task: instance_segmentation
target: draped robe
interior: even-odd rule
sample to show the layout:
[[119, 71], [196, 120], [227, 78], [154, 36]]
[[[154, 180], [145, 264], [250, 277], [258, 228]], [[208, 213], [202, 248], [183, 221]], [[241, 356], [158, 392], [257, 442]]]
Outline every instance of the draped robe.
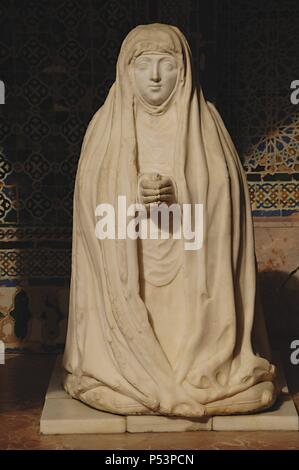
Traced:
[[[174, 26], [155, 24], [138, 27], [131, 31], [123, 43], [118, 59], [116, 79], [103, 106], [98, 110], [88, 127], [83, 144], [75, 183], [74, 204], [72, 267], [69, 321], [64, 361], [66, 372], [64, 387], [71, 395], [98, 409], [121, 414], [158, 414], [184, 416], [198, 416], [242, 412], [269, 407], [275, 398], [274, 369], [266, 356], [267, 344], [262, 316], [256, 301], [256, 268], [249, 196], [244, 173], [234, 146], [214, 105], [205, 101], [202, 91], [193, 81], [190, 49], [183, 34]], [[126, 195], [128, 205], [135, 203], [140, 173], [153, 170], [171, 174], [176, 186], [178, 202], [182, 204], [204, 204], [204, 232], [202, 249], [188, 252], [173, 240], [161, 248], [163, 254], [160, 267], [157, 259], [160, 248], [151, 253], [153, 245], [130, 239], [100, 240], [95, 237], [95, 209], [99, 203], [110, 203], [117, 209], [118, 195]], [[149, 105], [137, 92], [132, 71], [135, 58], [145, 51], [167, 52], [175, 57], [178, 65], [178, 78], [173, 91], [167, 100], [159, 106]], [[145, 132], [142, 141], [142, 128], [148, 120], [162, 122], [167, 113], [174, 113], [177, 119], [173, 139], [169, 144], [171, 150], [163, 163], [163, 131], [157, 136], [159, 158], [150, 163], [147, 158], [146, 140], [154, 137]], [[253, 351], [252, 336], [263, 340], [257, 342]], [[169, 138], [171, 132], [166, 125], [165, 136]], [[140, 258], [145, 256], [146, 273]], [[160, 289], [159, 298], [154, 294]]]

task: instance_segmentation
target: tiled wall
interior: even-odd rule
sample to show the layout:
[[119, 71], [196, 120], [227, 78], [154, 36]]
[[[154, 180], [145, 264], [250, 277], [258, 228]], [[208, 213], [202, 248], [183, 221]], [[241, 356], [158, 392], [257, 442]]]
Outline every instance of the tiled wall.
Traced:
[[247, 172], [253, 212], [254, 216], [286, 216], [299, 212], [299, 105], [292, 104], [290, 100], [291, 90], [291, 81], [299, 79], [299, 2], [295, 0], [283, 0], [238, 1], [224, 0], [218, 3], [218, 24], [217, 29], [219, 77], [218, 86], [218, 105], [223, 112], [235, 141]]
[[194, 55], [195, 65], [207, 98], [216, 102], [235, 141], [248, 174], [254, 215], [289, 215], [298, 209], [299, 198], [298, 157], [299, 153], [298, 109], [289, 103], [289, 85], [291, 80], [298, 79], [299, 3], [295, 0], [279, 1], [211, 0], [136, 0], [126, 2], [119, 0], [0, 0], [0, 78], [6, 85], [6, 104], [0, 106], [0, 336], [10, 349], [53, 351], [62, 348], [66, 329], [71, 247], [72, 200], [75, 173], [83, 135], [90, 118], [103, 102], [115, 75], [115, 64], [120, 45], [128, 31], [138, 24], [158, 21], [175, 24], [185, 32]]

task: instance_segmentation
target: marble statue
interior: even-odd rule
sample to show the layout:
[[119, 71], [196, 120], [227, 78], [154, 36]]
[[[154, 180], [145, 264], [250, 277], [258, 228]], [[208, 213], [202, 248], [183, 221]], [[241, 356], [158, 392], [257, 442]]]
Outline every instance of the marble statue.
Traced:
[[[74, 206], [72, 271], [69, 321], [64, 361], [65, 374], [64, 386], [69, 394], [97, 409], [118, 414], [149, 414], [192, 417], [255, 412], [270, 407], [278, 395], [275, 367], [271, 362], [264, 321], [256, 293], [256, 267], [250, 205], [245, 176], [234, 146], [214, 105], [205, 101], [202, 91], [194, 82], [190, 49], [184, 36], [176, 27], [162, 24], [150, 24], [134, 28], [124, 40], [118, 57], [116, 79], [103, 106], [98, 110], [89, 125], [84, 140], [75, 183]], [[95, 211], [99, 204], [109, 204], [115, 208], [119, 196], [125, 196], [127, 203], [144, 206], [143, 223], [150, 224], [153, 208], [194, 205], [203, 205], [203, 235], [200, 249], [186, 250], [182, 238], [140, 238], [128, 237], [102, 238], [95, 235], [96, 218]], [[158, 221], [158, 234], [163, 229]], [[194, 212], [189, 219], [194, 222]]]

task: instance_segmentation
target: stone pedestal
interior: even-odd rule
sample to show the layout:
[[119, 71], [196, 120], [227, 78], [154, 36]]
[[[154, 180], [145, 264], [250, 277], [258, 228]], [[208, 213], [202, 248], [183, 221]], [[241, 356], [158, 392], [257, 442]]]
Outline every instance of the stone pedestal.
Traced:
[[120, 416], [96, 410], [70, 397], [63, 389], [61, 383], [62, 370], [61, 365], [61, 357], [58, 357], [49, 385], [40, 422], [40, 433], [45, 434], [79, 434], [139, 432], [181, 432], [205, 430], [210, 431], [298, 431], [299, 427], [298, 414], [289, 393], [283, 377], [281, 379], [283, 387], [282, 394], [279, 400], [271, 410], [252, 415], [223, 416], [201, 419], [178, 418], [161, 416]]

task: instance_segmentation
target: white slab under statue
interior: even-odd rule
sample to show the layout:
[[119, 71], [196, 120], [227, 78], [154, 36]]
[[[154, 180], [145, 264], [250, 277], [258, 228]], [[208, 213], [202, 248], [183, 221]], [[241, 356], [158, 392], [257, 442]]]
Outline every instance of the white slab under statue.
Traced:
[[64, 373], [61, 364], [61, 357], [58, 358], [50, 380], [40, 423], [40, 430], [42, 434], [110, 434], [115, 433], [176, 432], [203, 431], [299, 431], [299, 421], [296, 408], [288, 391], [281, 365], [275, 361], [279, 366], [280, 385], [282, 393], [276, 403], [268, 410], [248, 415], [221, 416], [193, 418], [172, 417], [152, 415], [131, 415], [127, 417], [97, 410], [71, 397], [62, 387]]
[[[64, 365], [67, 372], [64, 387], [71, 396], [99, 410], [120, 415], [157, 415], [194, 418], [254, 412], [268, 408], [275, 402], [278, 391], [275, 381], [275, 368], [271, 363], [266, 331], [256, 294], [256, 267], [249, 195], [245, 176], [234, 146], [214, 105], [206, 101], [194, 78], [190, 49], [184, 36], [175, 26], [152, 24], [137, 27], [130, 32], [122, 45], [117, 64], [116, 79], [104, 104], [93, 117], [85, 135], [75, 185], [74, 208], [72, 274], [69, 320]], [[173, 206], [169, 238], [165, 238], [165, 226], [155, 218], [159, 212]], [[156, 228], [158, 239], [151, 236], [142, 238], [149, 226]], [[111, 227], [111, 206], [115, 216], [116, 227]], [[123, 229], [123, 219], [128, 216], [127, 231]], [[125, 213], [124, 200], [131, 209]]]

